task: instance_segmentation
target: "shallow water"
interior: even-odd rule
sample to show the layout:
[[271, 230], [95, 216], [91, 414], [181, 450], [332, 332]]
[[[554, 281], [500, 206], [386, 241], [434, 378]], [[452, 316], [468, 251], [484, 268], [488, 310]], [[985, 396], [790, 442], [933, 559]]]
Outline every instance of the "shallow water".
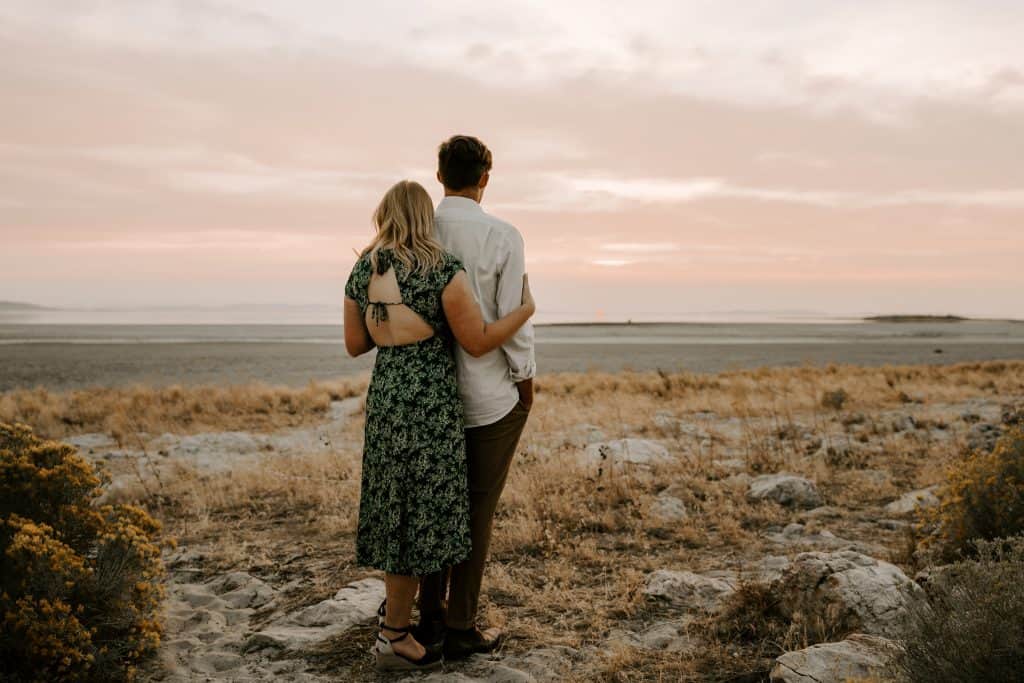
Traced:
[[[872, 365], [958, 362], [997, 359], [1024, 359], [1024, 323], [1000, 321], [886, 323], [840, 321], [828, 323], [695, 323], [538, 326], [536, 333], [538, 366], [541, 372], [601, 370], [684, 370], [707, 372], [764, 366], [839, 363]], [[365, 373], [372, 366], [373, 355], [351, 360], [344, 352], [341, 326], [309, 325], [68, 325], [4, 324], [0, 326], [0, 390], [37, 386], [58, 389], [98, 385], [215, 383], [260, 381], [272, 384], [300, 385], [312, 380]]]

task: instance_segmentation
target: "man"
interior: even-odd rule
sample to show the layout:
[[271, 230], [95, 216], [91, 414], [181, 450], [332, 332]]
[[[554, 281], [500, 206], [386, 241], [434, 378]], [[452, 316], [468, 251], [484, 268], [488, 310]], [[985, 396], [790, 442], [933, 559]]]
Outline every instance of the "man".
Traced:
[[[496, 648], [502, 635], [496, 628], [481, 632], [475, 621], [495, 510], [532, 403], [535, 366], [532, 325], [528, 323], [503, 347], [476, 359], [455, 345], [459, 387], [464, 406], [469, 480], [472, 551], [470, 557], [446, 573], [432, 575], [421, 580], [420, 595], [421, 622], [416, 637], [424, 646], [442, 641], [446, 659], [457, 659]], [[444, 197], [435, 211], [436, 230], [442, 246], [462, 260], [485, 321], [493, 322], [521, 304], [525, 264], [523, 239], [515, 227], [485, 212], [480, 205], [492, 165], [491, 151], [477, 138], [458, 135], [446, 140], [439, 148], [437, 177], [444, 187]], [[447, 610], [442, 606], [447, 592]]]

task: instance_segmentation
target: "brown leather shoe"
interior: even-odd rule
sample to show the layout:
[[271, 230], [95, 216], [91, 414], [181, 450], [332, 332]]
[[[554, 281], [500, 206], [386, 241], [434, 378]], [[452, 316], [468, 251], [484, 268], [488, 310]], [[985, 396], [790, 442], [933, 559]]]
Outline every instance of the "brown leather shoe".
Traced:
[[474, 654], [491, 652], [498, 648], [503, 638], [504, 634], [500, 629], [492, 628], [482, 632], [477, 628], [465, 629], [456, 629], [449, 627], [445, 637], [443, 650], [445, 659], [452, 660], [462, 659]]

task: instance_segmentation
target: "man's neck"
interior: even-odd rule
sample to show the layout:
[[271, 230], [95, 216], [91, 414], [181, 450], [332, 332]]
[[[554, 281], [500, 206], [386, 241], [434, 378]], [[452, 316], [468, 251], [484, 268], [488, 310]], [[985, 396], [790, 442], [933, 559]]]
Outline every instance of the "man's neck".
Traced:
[[460, 197], [470, 199], [480, 204], [480, 194], [476, 189], [466, 190], [451, 190], [445, 187], [444, 192], [444, 197]]

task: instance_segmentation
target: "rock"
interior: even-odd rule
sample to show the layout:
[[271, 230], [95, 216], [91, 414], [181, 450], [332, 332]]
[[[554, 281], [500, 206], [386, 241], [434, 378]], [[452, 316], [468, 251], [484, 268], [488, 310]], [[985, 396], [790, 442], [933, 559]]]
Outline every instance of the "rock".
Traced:
[[905, 515], [914, 512], [918, 509], [932, 507], [939, 504], [939, 499], [935, 494], [936, 486], [930, 487], [909, 492], [905, 494], [898, 499], [886, 505], [884, 509], [887, 514], [894, 515]]
[[565, 435], [565, 443], [580, 447], [585, 447], [591, 444], [602, 442], [607, 440], [604, 431], [597, 426], [592, 424], [583, 423], [575, 426]]
[[244, 572], [232, 572], [232, 573], [219, 577], [208, 584], [225, 602], [235, 608], [257, 608], [265, 606], [276, 597], [276, 591], [265, 582]]
[[780, 611], [789, 618], [802, 613], [805, 620], [815, 616], [836, 630], [849, 632], [856, 631], [890, 637], [898, 637], [904, 621], [907, 607], [913, 602], [922, 598], [922, 590], [896, 566], [850, 550], [834, 552], [809, 552], [798, 555], [771, 588], [779, 599]]
[[675, 431], [680, 424], [682, 422], [670, 412], [666, 411], [658, 411], [654, 416], [653, 421], [656, 427], [668, 431]]
[[618, 629], [613, 629], [606, 638], [609, 644], [647, 650], [665, 650], [675, 652], [689, 650], [696, 645], [695, 641], [684, 631], [688, 621], [674, 621], [657, 622], [641, 632], [635, 632]]
[[754, 478], [745, 472], [742, 472], [730, 475], [721, 480], [724, 483], [733, 486], [744, 488], [748, 487]]
[[754, 565], [753, 572], [754, 579], [747, 580], [757, 580], [765, 582], [771, 582], [777, 580], [791, 563], [788, 557], [784, 556], [780, 556], [768, 555]]
[[266, 628], [249, 637], [244, 649], [251, 650], [267, 647], [295, 650], [340, 633], [355, 625], [373, 618], [384, 596], [384, 583], [378, 579], [363, 579], [341, 589], [332, 598], [307, 607], [274, 621]]
[[689, 516], [683, 501], [676, 497], [662, 492], [655, 500], [650, 509], [650, 513], [654, 519], [664, 522], [676, 522], [684, 520]]
[[825, 530], [814, 532], [808, 532], [803, 524], [791, 523], [780, 532], [767, 533], [766, 538], [775, 543], [791, 545], [792, 544], [803, 544], [822, 545], [830, 547], [836, 547], [849, 546], [850, 542], [836, 536], [831, 531]]
[[717, 469], [727, 471], [743, 471], [746, 467], [746, 462], [740, 458], [726, 458], [726, 459], [712, 460], [712, 466]]
[[770, 680], [774, 683], [844, 683], [848, 681], [865, 679], [878, 680], [887, 676], [887, 667], [898, 651], [897, 644], [885, 638], [863, 634], [852, 634], [844, 641], [814, 645], [802, 650], [786, 653], [777, 658], [775, 666], [771, 669]]
[[68, 443], [83, 451], [90, 452], [97, 449], [105, 449], [114, 448], [118, 445], [109, 435], [102, 433], [86, 433], [69, 437], [64, 440]]
[[688, 571], [658, 570], [649, 575], [644, 592], [648, 596], [667, 600], [674, 605], [702, 610], [713, 611], [719, 607], [723, 599], [735, 591], [733, 584], [726, 579], [707, 576]]
[[360, 396], [331, 401], [328, 413], [329, 422], [336, 423], [344, 422], [350, 417], [357, 414], [361, 411], [363, 403], [363, 396]]
[[750, 501], [772, 500], [785, 506], [807, 508], [813, 508], [821, 506], [823, 502], [815, 484], [808, 479], [784, 473], [757, 476], [751, 481], [747, 496]]
[[591, 444], [581, 453], [581, 461], [584, 465], [621, 468], [628, 465], [641, 466], [670, 462], [672, 459], [666, 447], [660, 443], [652, 440], [633, 438], [627, 438]]

